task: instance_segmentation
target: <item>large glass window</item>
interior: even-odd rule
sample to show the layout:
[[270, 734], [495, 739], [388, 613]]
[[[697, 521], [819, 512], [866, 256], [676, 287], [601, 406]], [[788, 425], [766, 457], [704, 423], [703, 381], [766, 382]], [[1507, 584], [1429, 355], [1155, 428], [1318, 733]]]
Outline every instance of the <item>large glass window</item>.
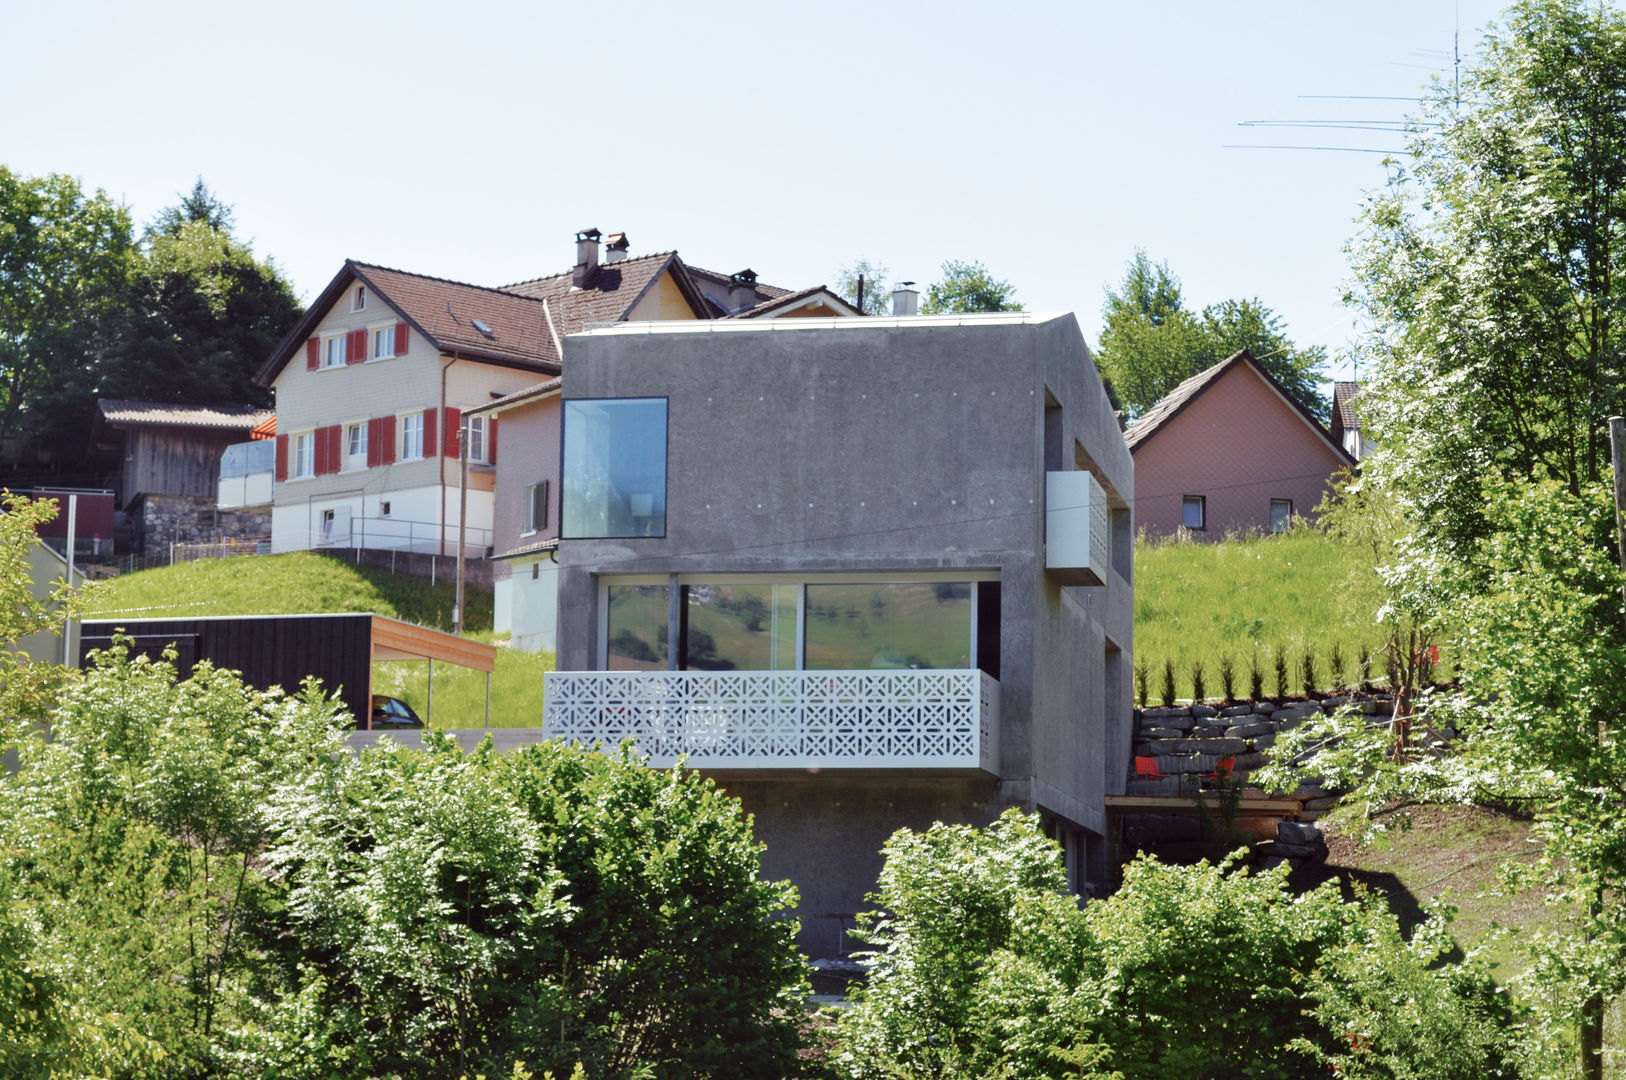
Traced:
[[691, 670], [792, 670], [796, 668], [798, 586], [788, 585], [718, 583], [685, 585], [686, 615], [684, 653], [684, 668]]
[[[726, 579], [607, 586], [606, 670], [665, 670], [673, 653], [679, 669], [695, 671], [756, 671], [981, 668], [998, 678], [1000, 590], [998, 581], [962, 581], [754, 582]], [[673, 587], [681, 590], [675, 612], [671, 605]], [[673, 633], [679, 637], [677, 649], [667, 649]]]
[[605, 670], [665, 670], [667, 666], [668, 630], [670, 609], [670, 585], [629, 585], [608, 588], [608, 637]]
[[963, 582], [918, 582], [901, 583], [806, 585], [805, 667], [811, 669], [905, 668], [962, 668], [970, 666], [972, 619], [971, 584]]
[[581, 539], [629, 537], [661, 537], [665, 535], [667, 401], [663, 398], [573, 400], [564, 402], [563, 477], [560, 533], [566, 538]]

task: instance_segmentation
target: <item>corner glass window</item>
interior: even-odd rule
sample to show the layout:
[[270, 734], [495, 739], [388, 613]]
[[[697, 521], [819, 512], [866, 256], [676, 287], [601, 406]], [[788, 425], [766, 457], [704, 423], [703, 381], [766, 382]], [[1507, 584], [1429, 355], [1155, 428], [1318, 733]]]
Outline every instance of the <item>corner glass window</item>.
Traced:
[[914, 668], [923, 669], [971, 667], [972, 585], [968, 582], [897, 583], [806, 585], [805, 667], [811, 669]]
[[579, 399], [564, 402], [561, 532], [565, 539], [665, 537], [667, 402], [665, 398]]

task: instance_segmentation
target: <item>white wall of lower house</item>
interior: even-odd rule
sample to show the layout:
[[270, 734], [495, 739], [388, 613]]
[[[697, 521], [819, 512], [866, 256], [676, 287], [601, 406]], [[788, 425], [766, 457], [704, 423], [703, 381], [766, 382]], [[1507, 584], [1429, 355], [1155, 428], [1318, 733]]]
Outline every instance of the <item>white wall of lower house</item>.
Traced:
[[[354, 490], [347, 492], [312, 492], [306, 499], [298, 499], [298, 482], [279, 484], [278, 499], [272, 511], [272, 549], [274, 553], [311, 549], [356, 547], [455, 555], [460, 502], [456, 486], [445, 489], [437, 485], [390, 491]], [[471, 488], [468, 492], [468, 528], [465, 541], [471, 555], [480, 555], [490, 543], [493, 520], [493, 493]], [[326, 511], [333, 511], [331, 531], [326, 528]]]
[[530, 652], [556, 652], [558, 565], [545, 555], [540, 558], [511, 560], [512, 575], [494, 582], [494, 628], [496, 632], [510, 632], [512, 646]]

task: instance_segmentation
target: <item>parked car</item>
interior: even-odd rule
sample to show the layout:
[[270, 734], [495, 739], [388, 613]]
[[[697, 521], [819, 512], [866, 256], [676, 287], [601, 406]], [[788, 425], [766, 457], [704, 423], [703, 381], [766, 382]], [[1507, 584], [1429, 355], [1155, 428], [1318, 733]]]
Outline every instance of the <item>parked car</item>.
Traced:
[[371, 725], [372, 729], [400, 729], [407, 728], [420, 729], [425, 726], [410, 705], [398, 698], [384, 695], [372, 695]]

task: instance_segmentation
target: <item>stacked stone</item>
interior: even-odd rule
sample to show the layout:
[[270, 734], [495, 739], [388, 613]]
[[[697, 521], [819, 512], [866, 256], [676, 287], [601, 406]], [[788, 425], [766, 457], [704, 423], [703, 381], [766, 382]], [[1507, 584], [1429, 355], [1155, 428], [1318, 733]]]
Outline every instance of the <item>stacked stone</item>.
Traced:
[[1266, 869], [1273, 868], [1286, 861], [1296, 868], [1307, 864], [1325, 861], [1328, 855], [1328, 846], [1320, 827], [1314, 822], [1283, 821], [1278, 823], [1276, 840], [1270, 845], [1259, 845], [1255, 850], [1255, 856], [1259, 864]]
[[[1265, 763], [1263, 751], [1273, 745], [1278, 734], [1296, 726], [1309, 717], [1331, 713], [1353, 700], [1347, 696], [1291, 702], [1279, 706], [1269, 701], [1242, 703], [1221, 707], [1204, 704], [1143, 709], [1133, 744], [1133, 756], [1154, 759], [1160, 776], [1156, 778], [1137, 777], [1132, 765], [1126, 793], [1132, 795], [1178, 795], [1192, 790], [1196, 776], [1216, 772], [1221, 758], [1234, 757], [1233, 779], [1242, 779]], [[1385, 695], [1358, 700], [1359, 710], [1377, 720], [1385, 719], [1389, 702]]]

